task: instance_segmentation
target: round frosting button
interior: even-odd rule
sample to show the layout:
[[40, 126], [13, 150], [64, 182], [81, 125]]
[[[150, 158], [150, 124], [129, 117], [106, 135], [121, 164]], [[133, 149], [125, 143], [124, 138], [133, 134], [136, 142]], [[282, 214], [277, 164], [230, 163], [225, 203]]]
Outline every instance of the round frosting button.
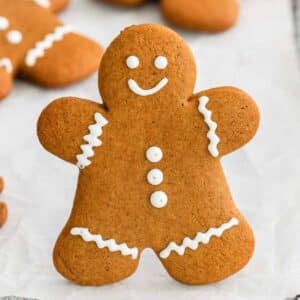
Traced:
[[153, 163], [155, 163], [159, 162], [163, 158], [163, 154], [162, 150], [159, 147], [155, 146], [151, 146], [146, 152], [146, 154], [147, 160]]
[[148, 172], [147, 177], [148, 183], [155, 186], [161, 184], [163, 181], [163, 172], [159, 169], [153, 169]]
[[153, 207], [154, 206], [156, 208], [162, 208], [166, 206], [168, 201], [168, 197], [167, 197], [166, 193], [165, 193], [161, 191], [157, 191], [153, 193], [150, 198], [150, 201]]

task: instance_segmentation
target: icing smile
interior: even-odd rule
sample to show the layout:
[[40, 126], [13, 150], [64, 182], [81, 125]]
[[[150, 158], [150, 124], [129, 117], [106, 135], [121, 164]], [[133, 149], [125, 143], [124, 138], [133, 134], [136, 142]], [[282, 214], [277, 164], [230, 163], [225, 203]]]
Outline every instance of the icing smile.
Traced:
[[135, 80], [131, 79], [128, 80], [128, 85], [130, 90], [134, 93], [140, 96], [146, 96], [153, 95], [157, 93], [165, 87], [168, 83], [168, 80], [165, 76], [161, 81], [156, 84], [153, 88], [149, 89], [145, 89], [141, 88]]

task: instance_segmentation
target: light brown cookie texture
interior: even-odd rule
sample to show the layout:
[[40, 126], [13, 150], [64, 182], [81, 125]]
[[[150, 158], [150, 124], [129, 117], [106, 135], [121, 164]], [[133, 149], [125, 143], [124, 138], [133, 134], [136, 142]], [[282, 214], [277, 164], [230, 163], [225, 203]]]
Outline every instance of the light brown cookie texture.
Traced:
[[239, 13], [239, 5], [237, 0], [185, 0], [184, 2], [181, 0], [162, 0], [161, 3], [162, 11], [167, 19], [178, 26], [188, 29], [212, 32], [217, 32], [224, 31], [232, 27], [236, 23]]
[[77, 166], [80, 170], [76, 195], [71, 215], [57, 241], [53, 254], [55, 267], [65, 278], [82, 285], [104, 285], [121, 280], [131, 275], [136, 270], [143, 248], [152, 248], [170, 275], [179, 282], [193, 285], [206, 284], [222, 280], [243, 268], [252, 256], [254, 247], [254, 238], [251, 228], [234, 203], [220, 163], [221, 157], [243, 146], [255, 135], [259, 122], [259, 112], [255, 103], [249, 95], [235, 87], [220, 87], [193, 94], [196, 77], [196, 67], [190, 50], [182, 38], [169, 29], [158, 25], [140, 25], [127, 28], [113, 41], [105, 53], [99, 69], [99, 87], [104, 106], [88, 100], [70, 97], [56, 100], [43, 111], [38, 121], [38, 136], [45, 149], [60, 158]]
[[71, 26], [62, 24], [51, 12], [63, 9], [69, 2], [65, 0], [0, 0], [0, 99], [5, 98], [11, 90], [14, 77], [21, 77], [29, 80], [46, 87], [57, 87], [67, 85], [79, 81], [83, 79], [98, 69], [102, 54], [102, 49], [97, 43], [85, 37], [74, 32]]
[[[7, 206], [4, 202], [0, 201], [0, 227], [2, 227], [5, 223], [7, 219], [8, 215], [8, 211]], [[0, 178], [0, 192], [1, 194], [4, 189], [4, 180], [1, 176]]]
[[[186, 1], [178, 0], [161, 0], [161, 8], [163, 13], [167, 20], [180, 27], [191, 30], [209, 32], [222, 32], [234, 26], [239, 16], [239, 5], [238, 0], [184, 0]], [[103, 0], [106, 2], [123, 5], [137, 5], [146, 1], [144, 0]]]

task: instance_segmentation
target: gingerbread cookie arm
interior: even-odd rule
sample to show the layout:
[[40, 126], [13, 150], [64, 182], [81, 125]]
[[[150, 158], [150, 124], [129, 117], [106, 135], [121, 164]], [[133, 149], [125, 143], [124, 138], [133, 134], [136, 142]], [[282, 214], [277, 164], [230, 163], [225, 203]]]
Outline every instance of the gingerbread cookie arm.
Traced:
[[207, 138], [208, 136], [208, 149], [211, 155], [216, 157], [225, 155], [241, 147], [252, 139], [258, 129], [260, 117], [258, 109], [253, 99], [243, 91], [233, 87], [221, 87], [203, 91], [194, 95], [189, 101], [196, 103], [197, 110], [207, 125], [208, 129]]
[[101, 136], [106, 125], [108, 124], [107, 113], [103, 107], [99, 104], [91, 101], [77, 98], [61, 98], [53, 102], [44, 109], [40, 116], [37, 129], [40, 142], [46, 150], [64, 160], [74, 164], [81, 168], [88, 167], [91, 163], [91, 159], [94, 155], [94, 148], [102, 146]]
[[93, 41], [76, 33], [73, 33], [71, 28], [67, 25], [58, 25], [55, 29], [32, 47], [26, 54], [24, 61], [20, 68], [20, 72], [21, 76], [34, 82], [47, 87], [55, 87], [64, 86], [81, 80], [97, 70], [100, 62], [103, 51], [99, 45]]

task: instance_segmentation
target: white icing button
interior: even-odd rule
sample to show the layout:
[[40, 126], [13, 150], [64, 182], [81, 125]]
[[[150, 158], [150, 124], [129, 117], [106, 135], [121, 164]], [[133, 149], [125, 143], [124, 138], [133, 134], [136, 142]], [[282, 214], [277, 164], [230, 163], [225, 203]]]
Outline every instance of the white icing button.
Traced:
[[163, 157], [163, 153], [162, 151], [159, 147], [153, 146], [149, 148], [146, 153], [147, 160], [153, 163], [155, 163], [160, 162]]
[[151, 195], [150, 200], [151, 204], [156, 208], [162, 208], [166, 206], [168, 201], [168, 197], [167, 197], [166, 193], [165, 193], [161, 191], [156, 191]]
[[139, 58], [135, 56], [129, 56], [126, 61], [126, 64], [128, 68], [132, 69], [136, 69], [139, 65], [140, 61], [139, 63]]
[[7, 18], [0, 16], [0, 30], [4, 30], [8, 28], [9, 26], [9, 20], [8, 22]]
[[8, 42], [12, 44], [17, 44], [21, 43], [21, 42], [23, 38], [22, 34], [21, 32], [16, 30], [13, 30], [8, 32], [6, 37]]
[[155, 186], [161, 184], [163, 181], [164, 175], [163, 177], [163, 172], [159, 169], [153, 169], [148, 172], [147, 177], [148, 183]]
[[158, 56], [158, 58], [157, 56], [154, 62], [154, 64], [156, 68], [161, 70], [165, 69], [168, 65], [168, 59], [166, 57], [162, 56]]

